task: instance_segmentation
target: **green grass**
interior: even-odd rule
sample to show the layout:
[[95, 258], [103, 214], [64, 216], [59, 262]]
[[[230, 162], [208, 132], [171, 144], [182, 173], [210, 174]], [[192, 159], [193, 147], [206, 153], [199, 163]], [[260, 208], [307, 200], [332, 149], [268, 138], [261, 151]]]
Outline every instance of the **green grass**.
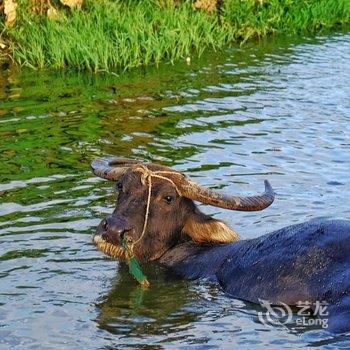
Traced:
[[254, 37], [261, 37], [275, 33], [286, 33], [293, 34], [302, 33], [306, 34], [348, 25], [350, 22], [350, 0], [264, 0], [262, 5], [258, 5], [256, 1], [251, 1], [225, 0], [223, 10], [225, 23], [229, 32], [229, 40], [235, 40], [240, 39], [244, 41]]
[[220, 21], [217, 15], [208, 16], [202, 11], [194, 11], [189, 0], [176, 7], [155, 5], [156, 1], [146, 0], [121, 1], [105, 0], [86, 0], [84, 10], [67, 13], [62, 12], [60, 21], [50, 20], [44, 17], [27, 16], [28, 11], [19, 14], [19, 18], [14, 28], [5, 31], [7, 39], [11, 41], [11, 56], [19, 64], [35, 68], [68, 68], [87, 69], [93, 71], [108, 70], [114, 67], [127, 68], [157, 63], [164, 60], [175, 61], [193, 54], [199, 55], [208, 47], [219, 49], [232, 42], [240, 42], [274, 33], [309, 33], [350, 24], [350, 0], [265, 0], [262, 5], [254, 0], [224, 0]]

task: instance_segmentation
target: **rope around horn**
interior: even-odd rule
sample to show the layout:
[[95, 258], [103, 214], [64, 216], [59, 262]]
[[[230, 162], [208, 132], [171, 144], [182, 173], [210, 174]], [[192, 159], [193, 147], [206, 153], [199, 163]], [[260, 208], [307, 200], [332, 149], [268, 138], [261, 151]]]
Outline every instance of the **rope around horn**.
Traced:
[[157, 178], [165, 180], [171, 183], [174, 187], [179, 195], [181, 196], [181, 193], [175, 183], [170, 179], [160, 174], [171, 174], [181, 176], [183, 175], [177, 172], [167, 171], [151, 171], [147, 166], [140, 164], [133, 169], [134, 172], [141, 172], [141, 178], [140, 178], [142, 185], [148, 185], [148, 192], [146, 208], [143, 228], [140, 236], [134, 243], [131, 238], [125, 235], [122, 242], [122, 247], [124, 248], [126, 257], [129, 267], [129, 271], [141, 285], [143, 287], [148, 287], [150, 284], [146, 277], [143, 273], [134, 253], [134, 246], [140, 242], [143, 239], [146, 232], [149, 216], [149, 212], [151, 199], [152, 187], [152, 178]]

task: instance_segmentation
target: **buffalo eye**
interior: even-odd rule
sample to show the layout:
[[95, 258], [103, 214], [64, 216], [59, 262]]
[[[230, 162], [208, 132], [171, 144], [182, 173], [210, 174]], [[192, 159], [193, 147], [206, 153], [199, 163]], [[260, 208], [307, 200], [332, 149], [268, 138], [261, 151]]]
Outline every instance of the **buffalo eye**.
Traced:
[[123, 186], [121, 182], [122, 181], [118, 181], [116, 185], [118, 191], [122, 191], [123, 187]]
[[164, 200], [167, 204], [171, 204], [172, 203], [174, 198], [171, 196], [166, 196], [165, 195]]

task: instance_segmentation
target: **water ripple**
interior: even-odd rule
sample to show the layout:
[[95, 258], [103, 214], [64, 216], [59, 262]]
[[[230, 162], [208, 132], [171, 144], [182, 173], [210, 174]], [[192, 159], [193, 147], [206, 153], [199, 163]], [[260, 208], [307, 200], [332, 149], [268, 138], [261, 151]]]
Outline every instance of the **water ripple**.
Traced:
[[245, 238], [251, 238], [289, 224], [317, 217], [350, 218], [348, 200], [350, 193], [349, 173], [350, 163], [350, 34], [338, 33], [314, 38], [281, 38], [229, 48], [225, 54], [207, 53], [200, 61], [193, 60], [190, 66], [180, 64], [117, 75], [64, 72], [0, 72], [0, 197], [0, 349], [146, 348], [151, 344], [158, 348], [267, 348], [283, 349], [316, 347], [332, 349], [350, 348], [349, 337], [331, 337], [318, 329], [268, 328], [258, 322], [258, 306], [230, 299], [214, 286], [201, 281], [178, 281], [157, 266], [144, 267], [154, 287], [146, 292], [138, 288], [124, 265], [103, 256], [90, 244], [91, 236], [101, 217], [111, 212], [115, 201], [112, 184], [93, 177], [88, 170], [91, 158], [103, 154], [137, 157], [170, 165], [205, 185], [232, 193], [243, 194], [262, 192], [265, 177], [271, 181], [277, 194], [276, 202], [268, 210], [256, 213], [235, 213], [201, 205], [203, 210], [230, 223]]

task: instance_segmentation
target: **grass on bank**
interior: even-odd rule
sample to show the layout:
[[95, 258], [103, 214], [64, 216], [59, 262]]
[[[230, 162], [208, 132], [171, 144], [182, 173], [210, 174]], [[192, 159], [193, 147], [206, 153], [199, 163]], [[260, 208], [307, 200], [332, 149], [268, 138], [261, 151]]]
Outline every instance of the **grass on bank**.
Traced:
[[220, 16], [216, 14], [209, 16], [204, 11], [194, 11], [191, 1], [185, 1], [176, 6], [156, 6], [157, 1], [147, 0], [122, 0], [118, 1], [108, 0], [86, 0], [83, 10], [76, 10], [60, 13], [60, 20], [51, 20], [44, 16], [28, 15], [28, 11], [19, 12], [19, 17], [13, 29], [2, 28], [11, 44], [11, 55], [15, 61], [23, 65], [35, 68], [69, 68], [87, 69], [92, 71], [105, 70], [115, 67], [127, 68], [159, 62], [163, 60], [175, 61], [193, 54], [200, 54], [208, 47], [219, 49], [232, 42], [238, 42], [275, 33], [286, 33], [313, 32], [349, 24], [350, 20], [350, 0], [223, 0]]

